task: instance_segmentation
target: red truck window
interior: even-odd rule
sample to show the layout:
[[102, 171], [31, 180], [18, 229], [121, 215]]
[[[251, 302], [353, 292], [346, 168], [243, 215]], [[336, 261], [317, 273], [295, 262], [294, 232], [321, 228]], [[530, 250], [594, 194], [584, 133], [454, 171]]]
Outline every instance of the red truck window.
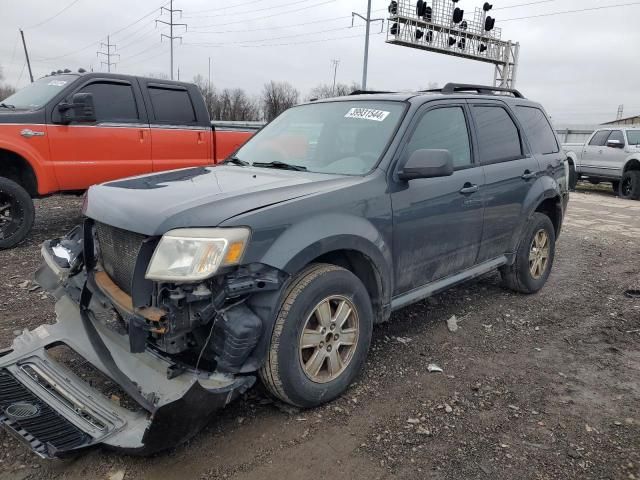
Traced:
[[148, 89], [156, 121], [175, 124], [190, 124], [196, 122], [196, 118], [194, 109], [191, 100], [187, 91], [182, 89], [172, 89], [150, 86]]

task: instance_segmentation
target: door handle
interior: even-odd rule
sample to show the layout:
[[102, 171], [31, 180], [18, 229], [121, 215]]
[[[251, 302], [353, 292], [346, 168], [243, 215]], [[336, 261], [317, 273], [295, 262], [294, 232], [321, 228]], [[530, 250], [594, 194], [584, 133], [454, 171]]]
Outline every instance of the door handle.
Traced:
[[141, 129], [139, 131], [139, 139], [142, 144], [144, 141], [144, 131], [145, 130]]
[[197, 142], [198, 144], [202, 144], [203, 142], [203, 136], [202, 132], [198, 132], [197, 138]]
[[529, 171], [531, 170], [525, 170], [524, 174], [520, 177], [525, 180], [529, 180], [534, 178], [538, 175], [534, 172]]
[[469, 194], [477, 192], [479, 190], [479, 186], [468, 182], [464, 184], [463, 188], [459, 190], [459, 193], [464, 194]]

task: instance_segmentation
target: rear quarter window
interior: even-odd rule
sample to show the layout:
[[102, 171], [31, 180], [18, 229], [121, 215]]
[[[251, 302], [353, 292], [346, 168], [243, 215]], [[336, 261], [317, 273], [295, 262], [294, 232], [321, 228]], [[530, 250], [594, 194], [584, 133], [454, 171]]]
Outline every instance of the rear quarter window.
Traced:
[[525, 106], [516, 106], [515, 111], [516, 115], [521, 124], [524, 129], [533, 153], [536, 154], [548, 154], [557, 153], [559, 149], [555, 136], [547, 118], [543, 112], [538, 108]]

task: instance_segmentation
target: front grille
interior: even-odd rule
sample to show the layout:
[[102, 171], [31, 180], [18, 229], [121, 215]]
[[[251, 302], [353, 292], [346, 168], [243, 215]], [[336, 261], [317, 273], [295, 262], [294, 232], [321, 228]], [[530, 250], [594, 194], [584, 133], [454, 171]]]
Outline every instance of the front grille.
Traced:
[[[6, 426], [29, 443], [32, 449], [42, 456], [50, 456], [57, 451], [72, 450], [89, 444], [92, 439], [42, 401], [19, 382], [7, 370], [0, 370], [0, 423]], [[18, 411], [18, 407], [23, 412], [29, 410], [31, 415], [11, 415]]]
[[102, 265], [106, 272], [119, 288], [131, 296], [131, 287], [134, 271], [140, 248], [143, 242], [147, 237], [143, 235], [104, 224], [96, 222], [96, 231], [100, 254], [100, 260]]

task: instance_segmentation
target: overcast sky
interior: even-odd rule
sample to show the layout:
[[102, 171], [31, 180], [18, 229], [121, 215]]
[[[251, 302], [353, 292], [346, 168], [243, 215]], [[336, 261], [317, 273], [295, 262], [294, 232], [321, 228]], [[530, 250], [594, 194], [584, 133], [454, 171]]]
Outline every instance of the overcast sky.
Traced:
[[[331, 82], [331, 59], [339, 59], [338, 82], [348, 83], [361, 81], [364, 34], [363, 22], [357, 19], [351, 29], [351, 11], [366, 12], [366, 0], [174, 0], [174, 8], [183, 10], [183, 18], [175, 20], [189, 25], [187, 32], [177, 26], [175, 35], [182, 34], [183, 44], [176, 43], [175, 59], [182, 80], [191, 80], [197, 73], [207, 77], [209, 56], [212, 62], [212, 82], [218, 88], [239, 87], [257, 95], [265, 82], [272, 79], [290, 81], [304, 94], [316, 84]], [[502, 28], [502, 39], [521, 42], [517, 87], [528, 97], [542, 102], [556, 123], [597, 123], [615, 119], [619, 104], [624, 104], [624, 116], [640, 115], [640, 3], [632, 0], [552, 0], [536, 5], [503, 8], [535, 0], [493, 0], [496, 25]], [[29, 82], [17, 28], [24, 28], [36, 79], [56, 68], [102, 68], [96, 54], [100, 42], [109, 34], [121, 57], [114, 71], [141, 75], [169, 73], [169, 43], [159, 35], [168, 28], [154, 23], [158, 16], [162, 0], [127, 1], [123, 0], [0, 0], [0, 62], [7, 83], [22, 86]], [[386, 44], [378, 25], [372, 26], [368, 83], [370, 88], [397, 90], [425, 88], [431, 82], [445, 83], [449, 81], [490, 84], [494, 78], [492, 65]], [[636, 3], [625, 7], [521, 20], [500, 21], [547, 13], [626, 3]], [[373, 17], [386, 15], [387, 0], [372, 0]], [[469, 14], [485, 0], [461, 0], [459, 4]], [[148, 13], [143, 20], [128, 26]], [[48, 20], [67, 7], [59, 16]]]

